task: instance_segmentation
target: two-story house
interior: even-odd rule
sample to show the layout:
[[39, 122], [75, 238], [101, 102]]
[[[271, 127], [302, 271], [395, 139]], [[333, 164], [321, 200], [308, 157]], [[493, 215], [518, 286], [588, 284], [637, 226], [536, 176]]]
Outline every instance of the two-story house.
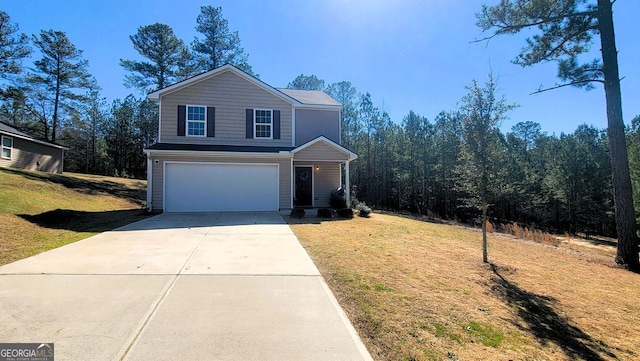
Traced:
[[157, 143], [146, 149], [148, 176], [147, 203], [149, 210], [171, 212], [220, 211], [273, 211], [290, 209], [294, 207], [328, 207], [332, 190], [344, 184], [349, 195], [349, 164], [357, 155], [341, 146], [341, 104], [323, 92], [274, 88], [230, 65], [226, 65], [149, 94], [149, 99], [159, 101], [159, 137]]

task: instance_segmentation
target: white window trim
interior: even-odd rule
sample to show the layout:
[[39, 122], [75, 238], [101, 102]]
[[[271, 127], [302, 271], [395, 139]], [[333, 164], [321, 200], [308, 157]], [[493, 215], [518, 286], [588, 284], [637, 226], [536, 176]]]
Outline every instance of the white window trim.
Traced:
[[[273, 139], [273, 135], [274, 127], [273, 125], [274, 121], [274, 113], [273, 109], [261, 109], [255, 108], [253, 114], [253, 131], [254, 139], [261, 139], [268, 140]], [[261, 125], [268, 125], [266, 124], [268, 123], [256, 123], [257, 113], [259, 111], [269, 111], [271, 114], [271, 123], [268, 124], [270, 126], [270, 137], [258, 137], [256, 128], [258, 124]]]
[[[186, 106], [185, 113], [185, 136], [190, 137], [207, 137], [207, 116], [208, 118], [207, 110], [208, 112], [207, 106], [201, 105], [191, 105], [187, 104]], [[188, 118], [189, 113], [189, 109], [190, 107], [197, 108], [195, 107], [204, 108], [205, 116], [203, 123], [204, 121], [204, 135], [189, 135], [188, 126], [190, 121]], [[191, 122], [198, 123], [202, 122], [200, 121], [196, 121], [192, 120]]]
[[[3, 135], [0, 139], [0, 156], [2, 159], [6, 159], [10, 160], [12, 159], [13, 151], [13, 146], [14, 142], [12, 137], [8, 137]], [[11, 146], [5, 146], [4, 143], [4, 139], [9, 139], [11, 142]], [[9, 152], [10, 156], [5, 158], [4, 154], [4, 149], [9, 149]]]

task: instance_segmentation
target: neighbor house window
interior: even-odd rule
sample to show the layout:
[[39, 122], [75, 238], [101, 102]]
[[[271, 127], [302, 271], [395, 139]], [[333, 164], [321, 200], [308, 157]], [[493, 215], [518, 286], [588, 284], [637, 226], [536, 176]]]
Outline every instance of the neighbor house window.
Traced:
[[205, 136], [206, 118], [206, 107], [202, 106], [187, 106], [187, 117], [186, 122], [187, 130], [186, 134], [189, 136]]
[[255, 133], [255, 138], [263, 138], [272, 139], [272, 110], [255, 109], [254, 124]]
[[13, 139], [9, 137], [2, 136], [1, 143], [1, 157], [7, 159], [11, 159], [12, 155], [13, 141]]

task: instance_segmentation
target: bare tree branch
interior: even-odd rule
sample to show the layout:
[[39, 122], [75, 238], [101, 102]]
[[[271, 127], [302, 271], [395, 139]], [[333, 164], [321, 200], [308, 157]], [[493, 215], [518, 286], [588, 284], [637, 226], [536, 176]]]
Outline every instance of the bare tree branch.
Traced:
[[589, 80], [576, 81], [568, 83], [555, 85], [555, 86], [547, 88], [540, 88], [536, 91], [529, 94], [529, 95], [533, 95], [541, 93], [548, 91], [557, 89], [570, 86], [577, 86], [595, 82], [604, 84], [604, 80], [600, 79], [587, 79]]

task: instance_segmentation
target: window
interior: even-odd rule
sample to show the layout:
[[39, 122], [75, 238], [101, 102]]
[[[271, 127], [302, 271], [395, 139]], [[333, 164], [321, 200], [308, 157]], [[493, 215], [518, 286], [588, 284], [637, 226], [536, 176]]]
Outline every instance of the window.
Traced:
[[256, 109], [254, 115], [254, 120], [255, 138], [261, 138], [272, 139], [272, 110]]
[[11, 159], [12, 155], [13, 141], [13, 139], [9, 137], [2, 136], [1, 143], [1, 157], [7, 159]]
[[187, 117], [186, 121], [187, 131], [187, 136], [205, 136], [206, 118], [206, 107], [202, 106], [187, 106]]

